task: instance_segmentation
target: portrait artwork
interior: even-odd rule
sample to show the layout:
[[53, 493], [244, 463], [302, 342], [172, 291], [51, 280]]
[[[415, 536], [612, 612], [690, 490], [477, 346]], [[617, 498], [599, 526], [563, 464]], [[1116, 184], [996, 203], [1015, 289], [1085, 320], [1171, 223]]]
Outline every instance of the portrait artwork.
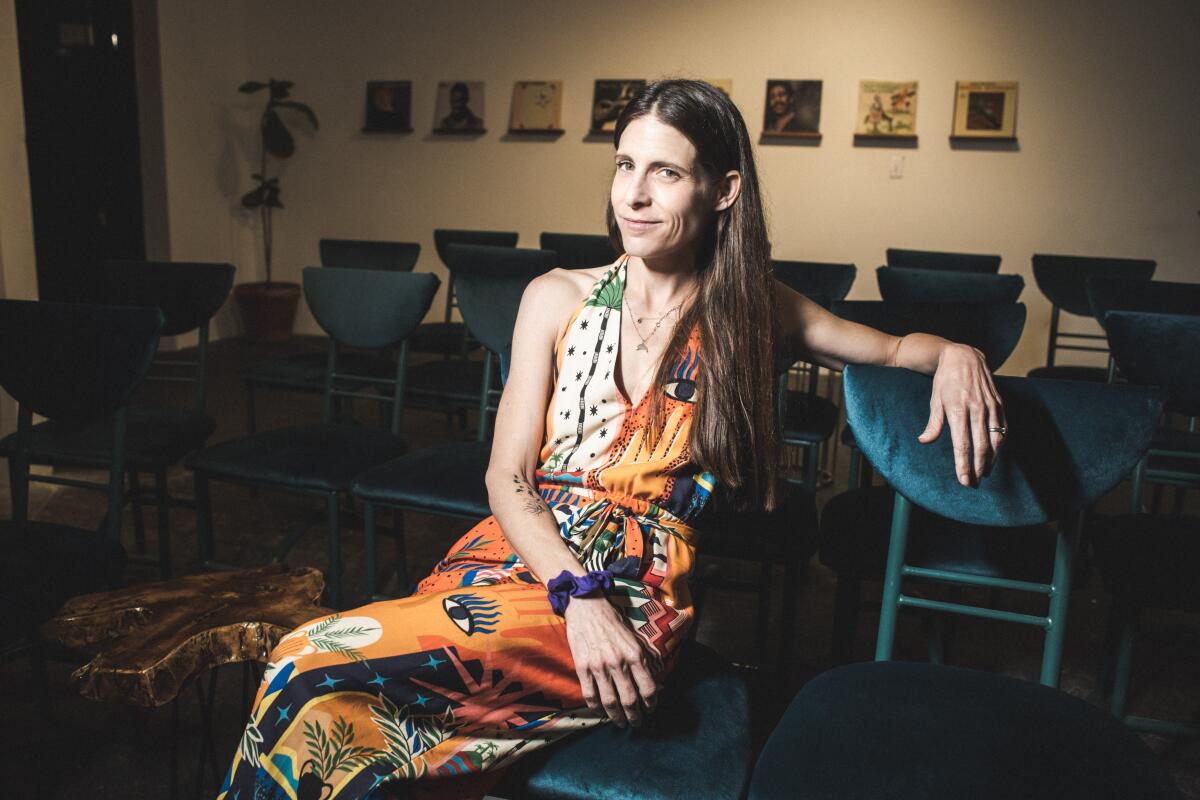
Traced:
[[763, 137], [820, 137], [819, 129], [822, 92], [822, 80], [794, 80], [772, 79], [767, 81], [764, 111]]
[[411, 132], [411, 106], [412, 86], [411, 81], [371, 81], [367, 83], [365, 124], [363, 128], [364, 132]]
[[916, 138], [917, 91], [918, 81], [889, 81], [865, 80], [860, 82], [857, 122], [855, 132], [856, 137]]
[[620, 114], [636, 93], [646, 85], [646, 81], [638, 79], [597, 79], [595, 84], [589, 133], [594, 134], [610, 133], [614, 131]]
[[557, 80], [549, 81], [519, 81], [514, 83], [509, 125], [509, 131], [514, 133], [531, 132], [561, 132], [562, 81]]
[[1010, 140], [1015, 139], [1015, 131], [1018, 83], [1014, 82], [961, 82], [956, 82], [955, 112], [951, 137], [957, 139], [989, 139]]
[[462, 133], [473, 134], [486, 132], [484, 121], [484, 81], [445, 81], [439, 83], [435, 108], [435, 118], [434, 133]]

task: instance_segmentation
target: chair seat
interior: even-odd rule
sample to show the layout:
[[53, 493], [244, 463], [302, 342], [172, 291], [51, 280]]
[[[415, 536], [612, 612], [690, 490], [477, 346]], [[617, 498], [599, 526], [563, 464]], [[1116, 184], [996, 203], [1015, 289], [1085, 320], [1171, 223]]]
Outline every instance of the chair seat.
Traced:
[[1088, 526], [1086, 533], [1092, 542], [1097, 564], [1109, 593], [1136, 606], [1174, 610], [1196, 611], [1200, 610], [1200, 529], [1200, 518], [1193, 516], [1165, 516], [1141, 514], [1127, 514], [1099, 520]]
[[821, 673], [802, 688], [766, 743], [754, 772], [749, 800], [773, 800], [777, 798], [901, 800], [1099, 798], [1175, 799], [1181, 797], [1153, 752], [1131, 731], [1106, 712], [1053, 688], [997, 674], [921, 663], [877, 662], [850, 665]]
[[335, 491], [348, 489], [354, 479], [367, 470], [401, 455], [406, 451], [405, 441], [400, 437], [378, 429], [347, 425], [310, 425], [276, 429], [218, 444], [195, 453], [186, 460], [186, 467], [213, 477], [311, 491]]
[[[129, 468], [145, 471], [160, 469], [176, 464], [186, 455], [203, 447], [217, 425], [210, 416], [181, 408], [142, 406], [130, 406], [127, 411], [126, 462]], [[80, 426], [58, 421], [47, 421], [33, 427], [31, 458], [32, 463], [90, 467], [105, 467], [111, 462], [113, 437], [112, 418]], [[16, 433], [0, 441], [0, 454], [9, 455], [16, 450]]]
[[435, 360], [417, 364], [410, 364], [406, 373], [405, 386], [406, 400], [415, 404], [452, 405], [456, 406], [473, 405], [479, 402], [484, 366], [482, 361], [457, 358], [445, 360]]
[[102, 533], [54, 523], [2, 521], [0, 527], [0, 608], [6, 624], [18, 633], [30, 632], [53, 616], [67, 599], [74, 596], [107, 589], [119, 583], [125, 557], [123, 549]]
[[[998, 528], [970, 525], [942, 518], [913, 506], [906, 561], [911, 566], [960, 572], [981, 576], [1048, 582], [1052, 576], [1055, 538], [1053, 529], [1046, 525], [1014, 528]], [[860, 579], [880, 579], [883, 575], [888, 554], [894, 492], [889, 487], [874, 486], [847, 491], [831, 499], [822, 510], [820, 537], [820, 562], [836, 572]], [[1081, 577], [1087, 573], [1082, 558], [1077, 558], [1077, 575]]]
[[826, 398], [799, 391], [788, 391], [782, 425], [782, 437], [784, 442], [791, 443], [797, 442], [809, 445], [816, 445], [828, 439], [836, 428], [839, 412], [839, 408]]
[[1106, 368], [1070, 365], [1058, 365], [1051, 367], [1039, 367], [1029, 371], [1026, 377], [1037, 378], [1107, 383], [1108, 372]]
[[702, 555], [740, 559], [765, 559], [775, 563], [803, 563], [808, 561], [817, 550], [817, 511], [813, 494], [802, 485], [782, 482], [777, 506], [774, 511], [754, 510], [740, 510], [732, 506], [720, 490], [714, 496], [697, 525], [700, 529], [698, 552]]
[[[323, 392], [328, 353], [322, 352], [305, 354], [257, 363], [242, 370], [241, 377], [244, 382], [257, 386]], [[340, 353], [337, 361], [339, 374], [354, 375], [394, 381], [397, 367], [395, 359], [368, 353], [351, 353]]]
[[367, 471], [353, 482], [352, 490], [355, 496], [368, 501], [438, 513], [482, 519], [491, 514], [485, 480], [491, 449], [490, 442], [452, 442], [451, 443], [420, 449]]
[[657, 710], [640, 729], [619, 729], [609, 724], [593, 728], [515, 763], [492, 794], [512, 800], [677, 800], [681, 798], [740, 799], [748, 776], [750, 756], [749, 712], [746, 686], [725, 660], [713, 651], [698, 644], [684, 644], [675, 672], [668, 678]]
[[480, 345], [469, 333], [463, 323], [457, 322], [423, 323], [408, 338], [410, 351], [454, 356], [477, 349]]

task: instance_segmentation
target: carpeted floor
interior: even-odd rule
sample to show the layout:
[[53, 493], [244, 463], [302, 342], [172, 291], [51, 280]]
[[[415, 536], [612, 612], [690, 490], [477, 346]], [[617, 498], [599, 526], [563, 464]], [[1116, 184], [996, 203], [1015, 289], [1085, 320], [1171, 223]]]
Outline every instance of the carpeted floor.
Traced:
[[[28, 662], [0, 664], [0, 708], [3, 712], [0, 764], [5, 797], [122, 799], [168, 797], [172, 712], [168, 707], [154, 710], [101, 704], [82, 699], [68, 683], [74, 664], [68, 659], [50, 663], [52, 707], [48, 716], [36, 702]], [[793, 641], [793, 675], [785, 681], [773, 671], [778, 645], [779, 573], [774, 576], [772, 618], [764, 663], [758, 663], [751, 620], [757, 616], [755, 595], [728, 591], [713, 592], [701, 620], [697, 638], [743, 666], [751, 689], [755, 746], [762, 744], [795, 691], [808, 679], [829, 667], [834, 575], [814, 560], [804, 579], [797, 610], [798, 632]], [[292, 565], [326, 566], [324, 525], [314, 523], [314, 500], [214, 483], [213, 498], [219, 560], [248, 565], [265, 562], [283, 537], [300, 526], [312, 526], [288, 559]], [[1194, 620], [1182, 615], [1149, 614], [1146, 620], [1147, 635], [1138, 652], [1131, 713], [1188, 719], [1200, 711], [1200, 688], [1197, 684], [1200, 642]], [[957, 623], [953, 663], [1036, 680], [1042, 639], [1038, 631], [964, 618]], [[245, 399], [238, 372], [245, 364], [267, 357], [323, 348], [316, 339], [302, 338], [286, 345], [252, 347], [230, 339], [211, 346], [209, 412], [219, 421], [213, 443], [240, 435], [245, 431]], [[1096, 578], [1072, 596], [1062, 689], [1097, 702], [1097, 676], [1102, 654], [1107, 602]], [[235, 666], [219, 670], [213, 728], [215, 750], [201, 793], [211, 796], [238, 739], [245, 714], [241, 669]], [[30, 510], [35, 518], [95, 527], [103, 507], [103, 498], [77, 489], [34, 485]], [[461, 520], [407, 515], [408, 559], [414, 575], [424, 574], [465, 526]], [[197, 786], [201, 731], [196, 684], [178, 701], [181, 796], [188, 796]], [[320, 396], [263, 392], [258, 397], [258, 424], [260, 429], [320, 419]], [[455, 416], [413, 408], [406, 411], [405, 430], [413, 448], [474, 435]], [[1147, 736], [1188, 797], [1200, 797], [1200, 746]], [[347, 602], [361, 599], [364, 536], [353, 521], [343, 533]], [[171, 514], [176, 573], [188, 572], [196, 557], [193, 513], [180, 508]], [[902, 615], [897, 657], [923, 659], [927, 630], [915, 615]], [[818, 506], [846, 486], [846, 452], [825, 453], [824, 465], [834, 482], [818, 494]], [[855, 656], [863, 660], [871, 654], [877, 616], [869, 611], [861, 616]], [[171, 492], [178, 497], [191, 497], [191, 475], [178, 467], [170, 473]], [[723, 575], [756, 579], [758, 568], [732, 561], [718, 562]], [[156, 580], [155, 565], [134, 562], [126, 572], [129, 583]], [[180, 400], [179, 388], [155, 386], [144, 392], [151, 400]], [[360, 400], [356, 416], [368, 425], [378, 421], [376, 411]], [[10, 513], [6, 474], [0, 481], [0, 518]], [[1117, 510], [1124, 506], [1126, 489], [1120, 486], [1103, 504]], [[1036, 610], [1036, 606], [1001, 594], [995, 598], [1010, 608]], [[147, 514], [148, 552], [156, 553], [153, 513]], [[129, 511], [123, 524], [128, 548], [133, 550]], [[1194, 496], [1188, 499], [1194, 514], [1200, 505]], [[391, 557], [384, 538], [382, 560]]]

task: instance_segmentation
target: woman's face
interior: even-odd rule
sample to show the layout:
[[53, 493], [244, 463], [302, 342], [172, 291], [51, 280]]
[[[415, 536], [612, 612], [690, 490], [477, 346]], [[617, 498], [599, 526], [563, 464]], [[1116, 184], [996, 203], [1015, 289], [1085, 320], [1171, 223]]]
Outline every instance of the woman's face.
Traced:
[[623, 131], [615, 158], [615, 169], [610, 198], [625, 250], [629, 255], [642, 258], [658, 258], [691, 254], [707, 229], [714, 225], [716, 187], [697, 162], [697, 149], [682, 133], [651, 115], [635, 119]]

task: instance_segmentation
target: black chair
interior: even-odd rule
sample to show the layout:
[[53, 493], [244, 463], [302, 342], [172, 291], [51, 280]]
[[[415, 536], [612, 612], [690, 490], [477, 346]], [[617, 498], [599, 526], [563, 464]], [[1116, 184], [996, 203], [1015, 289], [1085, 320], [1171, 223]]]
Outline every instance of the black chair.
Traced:
[[885, 256], [886, 266], [983, 274], [998, 274], [1001, 263], [1001, 256], [997, 255], [961, 253], [953, 252], [914, 250], [895, 248], [887, 248]]
[[[809, 364], [806, 373], [796, 370], [792, 364], [780, 381], [781, 440], [784, 445], [802, 448], [804, 456], [804, 478], [802, 482], [811, 491], [816, 492], [818, 480], [818, 449], [829, 439], [836, 428], [840, 410], [832, 401], [818, 394], [820, 369], [818, 365]], [[856, 275], [856, 267], [852, 264], [772, 260], [775, 277], [790, 288], [829, 308], [831, 303], [843, 300], [850, 290]], [[789, 389], [794, 374], [805, 385], [800, 389]]]
[[1068, 798], [1127, 800], [1178, 800], [1182, 797], [1154, 754], [1137, 736], [1088, 703], [1056, 690], [1006, 676], [958, 668], [916, 663], [889, 662], [856, 664], [831, 670], [812, 679], [797, 695], [762, 750], [750, 783], [749, 800], [846, 800], [851, 797], [878, 800], [1014, 800], [1058, 800]]
[[431, 351], [440, 353], [448, 358], [452, 356], [463, 357], [476, 346], [470, 339], [463, 323], [452, 320], [452, 310], [458, 306], [453, 271], [447, 259], [447, 249], [454, 244], [514, 248], [518, 241], [519, 233], [460, 229], [434, 229], [434, 239], [436, 252], [450, 274], [447, 281], [443, 322], [427, 323], [422, 334]]
[[[1111, 311], [1136, 311], [1167, 314], [1200, 314], [1200, 283], [1189, 283], [1092, 276], [1087, 279], [1086, 288], [1088, 303], [1092, 314], [1102, 328], [1106, 329], [1106, 315]], [[1108, 379], [1110, 383], [1115, 377], [1115, 362], [1110, 356]]]
[[543, 250], [551, 250], [558, 254], [556, 266], [568, 269], [575, 269], [605, 266], [612, 264], [620, 254], [614, 251], [607, 235], [541, 232], [538, 246]]
[[[403, 343], [427, 312], [440, 282], [434, 275], [310, 267], [303, 271], [305, 295], [313, 316], [331, 338], [325, 380], [323, 423], [277, 429], [215, 445], [190, 456], [186, 464], [195, 472], [198, 547], [201, 560], [210, 561], [214, 551], [211, 516], [210, 481], [218, 481], [269, 487], [322, 497], [326, 503], [329, 539], [329, 567], [327, 584], [333, 605], [341, 605], [339, 498], [360, 474], [399, 455], [407, 449], [400, 432], [404, 394], [404, 375], [408, 351]], [[381, 397], [343, 388], [361, 386], [365, 382], [379, 386], [381, 393], [391, 389], [391, 422], [388, 432], [333, 422], [333, 400], [336, 395], [355, 395], [377, 400]], [[338, 360], [339, 346], [373, 349], [387, 348], [400, 344], [392, 380], [376, 379], [341, 372]], [[288, 537], [276, 558], [281, 560], [298, 538], [299, 534]]]
[[394, 508], [393, 530], [397, 551], [397, 571], [401, 588], [408, 586], [402, 516], [405, 510], [478, 521], [491, 513], [484, 480], [490, 456], [489, 422], [498, 394], [492, 355], [502, 358], [501, 372], [506, 374], [511, 341], [522, 294], [530, 281], [554, 266], [555, 255], [552, 251], [458, 245], [451, 245], [446, 252], [456, 277], [459, 308], [470, 332], [488, 349], [474, 389], [480, 407], [476, 441], [451, 443], [420, 449], [365, 472], [355, 480], [352, 493], [364, 503], [368, 597], [377, 597], [375, 552], [377, 507]]
[[[190, 453], [204, 446], [217, 424], [205, 413], [207, 352], [210, 320], [224, 303], [232, 286], [235, 270], [231, 264], [133, 261], [104, 261], [96, 266], [90, 303], [160, 308], [165, 318], [160, 335], [171, 336], [197, 331], [198, 339], [195, 359], [185, 359], [173, 354], [158, 354], [146, 381], [192, 385], [192, 393], [185, 406], [134, 404], [127, 409], [124, 459], [129, 481], [137, 550], [146, 550], [141, 504], [148, 502], [157, 508], [160, 577], [169, 578], [172, 573], [171, 539], [169, 525], [170, 507], [192, 505], [169, 495], [166, 472]], [[107, 469], [113, 459], [111, 419], [106, 417], [83, 421], [64, 419], [41, 422], [32, 429], [29, 456], [35, 464]], [[154, 489], [146, 498], [138, 480], [141, 473], [154, 475]], [[12, 435], [0, 443], [0, 452], [9, 453], [16, 441]]]
[[[1172, 721], [1126, 715], [1131, 683], [1134, 647], [1143, 610], [1200, 612], [1200, 516], [1140, 514], [1142, 486], [1148, 479], [1191, 488], [1200, 485], [1200, 432], [1159, 430], [1148, 453], [1135, 470], [1131, 490], [1131, 513], [1098, 521], [1088, 530], [1107, 591], [1113, 596], [1112, 627], [1118, 638], [1114, 655], [1115, 675], [1110, 707], [1113, 714], [1139, 730], [1162, 734], [1200, 736], [1198, 721]], [[1161, 392], [1166, 410], [1191, 416], [1200, 415], [1200, 315], [1178, 315], [1112, 310], [1105, 318], [1111, 352], [1123, 376], [1133, 384], [1156, 387]]]
[[[0, 522], [0, 608], [8, 630], [0, 649], [0, 660], [26, 651], [34, 660], [36, 674], [44, 689], [38, 630], [70, 596], [111, 588], [120, 583], [125, 557], [120, 535], [129, 397], [151, 366], [163, 320], [159, 309], [0, 300], [0, 385], [18, 402], [18, 429], [9, 461], [13, 498], [12, 519]], [[30, 473], [35, 412], [54, 423], [68, 421], [74, 425], [106, 417], [110, 436], [106, 483], [95, 483]], [[29, 519], [29, 486], [31, 481], [102, 491], [107, 497], [106, 513], [98, 531]]]
[[1024, 286], [1023, 276], [1010, 274], [987, 274], [924, 269], [885, 267], [878, 267], [876, 272], [881, 298], [888, 302], [917, 303], [1017, 303]]
[[[1009, 434], [990, 475], [969, 489], [958, 483], [950, 437], [945, 433], [935, 442], [924, 446], [915, 439], [929, 417], [930, 378], [903, 369], [852, 365], [845, 372], [846, 411], [861, 449], [896, 491], [888, 522], [870, 515], [868, 490], [850, 490], [825, 506], [824, 520], [840, 512], [843, 531], [869, 531], [881, 537], [890, 529], [875, 660], [890, 660], [900, 608], [965, 615], [1039, 627], [1045, 634], [1040, 682], [1055, 687], [1059, 678], [1070, 589], [1074, 578], [1077, 543], [1085, 511], [1129, 472], [1147, 450], [1162, 405], [1149, 390], [1138, 387], [1000, 377], [995, 382], [1004, 403]], [[1048, 598], [1046, 614], [1017, 613], [929, 597], [928, 592], [902, 592], [905, 578], [922, 585], [972, 586], [1023, 592]], [[937, 509], [941, 524], [928, 523], [916, 509]]]
[[[1155, 272], [1156, 261], [1146, 260], [1036, 254], [1032, 258], [1032, 267], [1035, 281], [1039, 289], [1052, 304], [1046, 366], [1033, 369], [1028, 373], [1029, 377], [1095, 381], [1107, 381], [1109, 371], [1105, 368], [1074, 365], [1056, 365], [1057, 350], [1084, 352], [1107, 353], [1107, 349], [1096, 345], [1105, 341], [1105, 335], [1064, 332], [1060, 330], [1062, 311], [1084, 317], [1091, 317], [1091, 310], [1086, 289], [1087, 280], [1092, 277], [1118, 277], [1149, 281]], [[1060, 343], [1060, 339], [1083, 343]]]
[[[324, 391], [327, 355], [323, 352], [312, 352], [251, 364], [240, 373], [246, 393], [247, 434], [257, 433], [256, 390], [267, 389], [274, 391], [316, 394]], [[420, 253], [420, 245], [415, 243], [322, 238], [319, 242], [320, 263], [324, 267], [361, 269], [394, 272], [412, 272]], [[393, 373], [394, 357], [372, 352], [343, 353], [340, 358], [343, 371], [378, 379], [386, 379]], [[419, 328], [410, 338], [410, 351], [435, 349], [440, 346], [440, 335], [435, 331], [427, 335]], [[416, 346], [419, 339], [423, 347]]]

